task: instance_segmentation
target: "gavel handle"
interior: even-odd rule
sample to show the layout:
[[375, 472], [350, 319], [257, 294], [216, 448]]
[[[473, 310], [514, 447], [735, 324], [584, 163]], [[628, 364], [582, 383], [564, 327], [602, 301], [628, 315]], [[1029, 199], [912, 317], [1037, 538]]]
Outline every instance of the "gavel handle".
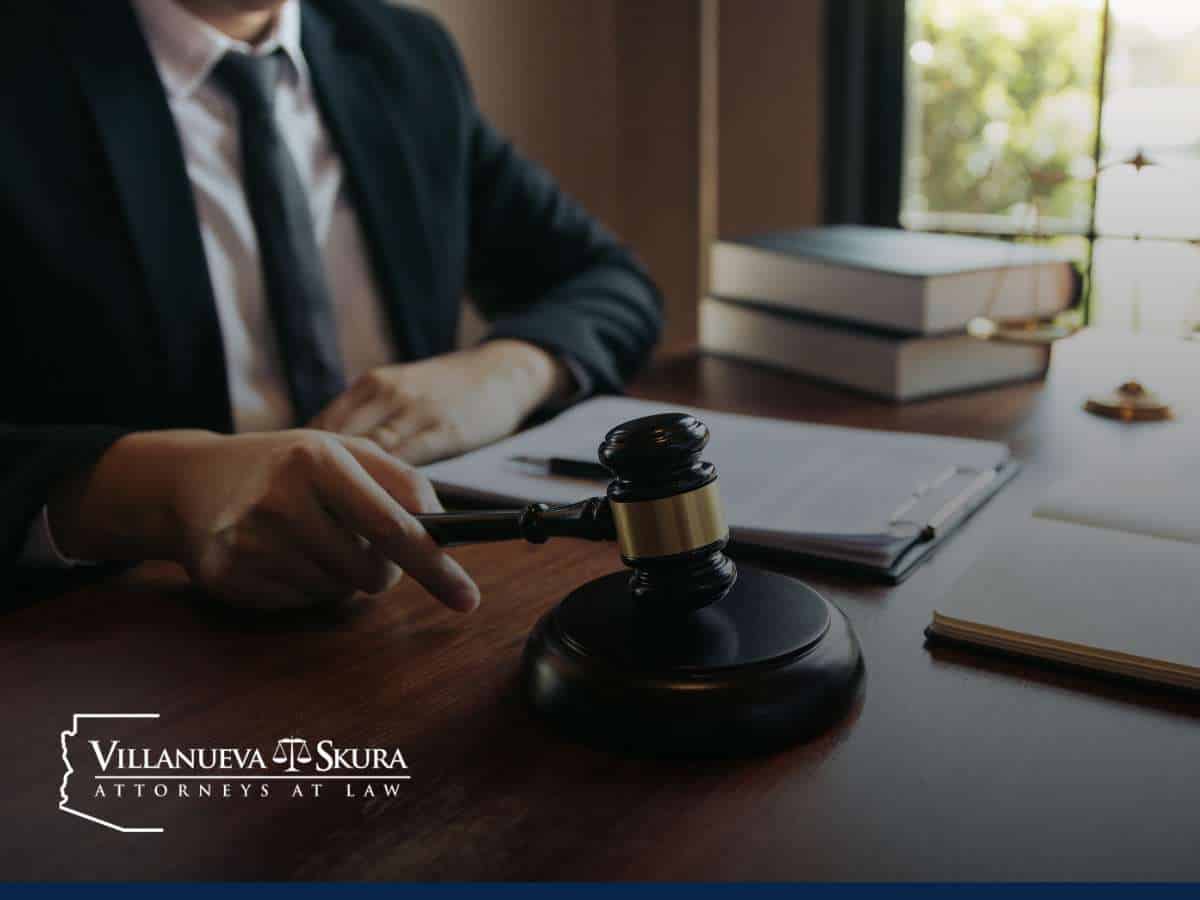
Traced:
[[438, 545], [447, 546], [496, 541], [523, 540], [532, 543], [542, 543], [551, 537], [567, 537], [594, 540], [615, 540], [615, 529], [607, 499], [591, 498], [571, 505], [553, 507], [537, 503], [515, 510], [466, 511], [415, 516]]

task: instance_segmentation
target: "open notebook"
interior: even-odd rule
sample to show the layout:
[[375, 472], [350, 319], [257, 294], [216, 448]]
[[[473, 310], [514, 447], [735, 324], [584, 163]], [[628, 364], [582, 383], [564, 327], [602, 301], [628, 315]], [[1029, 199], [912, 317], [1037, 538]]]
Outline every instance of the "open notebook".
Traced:
[[582, 403], [545, 424], [478, 451], [424, 468], [443, 495], [494, 504], [534, 502], [569, 503], [604, 490], [603, 482], [552, 476], [512, 460], [521, 455], [595, 460], [598, 446], [607, 430], [628, 419], [665, 411], [690, 411], [708, 425], [712, 437], [704, 456], [718, 467], [720, 488], [735, 542], [844, 564], [895, 579], [904, 576], [925, 552], [998, 489], [1015, 469], [1003, 444], [962, 439], [843, 428], [771, 420], [616, 397], [602, 397]]
[[1197, 481], [1159, 470], [1151, 478], [1123, 472], [1095, 472], [1053, 491], [1017, 536], [976, 563], [939, 604], [927, 632], [929, 636], [1129, 678], [1200, 690], [1200, 496]]

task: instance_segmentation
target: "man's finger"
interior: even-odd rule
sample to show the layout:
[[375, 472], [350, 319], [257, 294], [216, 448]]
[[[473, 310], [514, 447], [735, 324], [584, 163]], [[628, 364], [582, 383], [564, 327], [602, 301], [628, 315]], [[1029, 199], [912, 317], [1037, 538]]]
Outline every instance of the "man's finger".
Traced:
[[456, 447], [449, 433], [444, 428], [432, 427], [421, 431], [398, 443], [391, 451], [393, 455], [413, 465], [422, 465], [452, 455], [461, 448]]
[[363, 536], [378, 550], [410, 574], [443, 603], [452, 609], [468, 611], [476, 607], [479, 601], [479, 588], [458, 563], [437, 545], [417, 520], [378, 483], [343, 445], [341, 454], [330, 454], [330, 464], [317, 466], [313, 472], [314, 484], [323, 503], [329, 506], [347, 526]]
[[403, 414], [387, 419], [366, 432], [365, 436], [389, 453], [394, 451], [396, 447], [413, 436], [435, 425], [435, 419], [431, 416], [423, 415]]
[[363, 563], [364, 576], [362, 585], [348, 582], [339, 570], [325, 565], [312, 550], [280, 529], [275, 529], [271, 538], [266, 539], [261, 556], [252, 566], [258, 574], [307, 594], [320, 597], [342, 596], [357, 590], [374, 593], [384, 590], [392, 584], [391, 563], [378, 557], [369, 547], [364, 547], [368, 562]]
[[351, 435], [366, 435], [373, 429], [393, 419], [402, 417], [406, 408], [398, 399], [395, 391], [388, 389], [380, 389], [368, 400], [352, 409], [335, 430], [340, 434]]
[[427, 513], [444, 512], [443, 507], [431, 483], [409, 464], [393, 456], [370, 440], [354, 438], [348, 438], [341, 441], [364, 469], [398, 502], [407, 510], [416, 513]]
[[340, 432], [349, 418], [356, 410], [372, 401], [378, 393], [380, 383], [373, 378], [361, 377], [337, 397], [309, 423], [311, 427], [329, 431]]
[[323, 502], [323, 495], [316, 497], [297, 492], [290, 504], [286, 515], [280, 518], [278, 526], [297, 546], [296, 554], [307, 556], [338, 585], [370, 594], [381, 592], [388, 586], [391, 576], [384, 562], [359, 540], [351, 525], [344, 524], [336, 518], [337, 511], [329, 504]]

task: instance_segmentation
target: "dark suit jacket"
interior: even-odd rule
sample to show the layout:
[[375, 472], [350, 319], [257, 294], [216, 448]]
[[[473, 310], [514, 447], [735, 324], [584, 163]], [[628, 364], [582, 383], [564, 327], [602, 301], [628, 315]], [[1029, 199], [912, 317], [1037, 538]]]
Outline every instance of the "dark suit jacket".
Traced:
[[[174, 427], [231, 428], [222, 345], [194, 204], [174, 120], [135, 15], [125, 0], [35, 0], [0, 8], [0, 244], [3, 326], [0, 330], [0, 570], [11, 566], [50, 486], [68, 471], [91, 462], [126, 431]], [[623, 248], [491, 127], [476, 109], [460, 58], [445, 31], [424, 13], [387, 7], [377, 0], [305, 0], [302, 40], [325, 120], [341, 153], [374, 274], [400, 357], [413, 360], [453, 349], [462, 295], [468, 292], [493, 323], [492, 336], [523, 339], [574, 359], [601, 390], [615, 390], [645, 358], [658, 333], [661, 303], [651, 282]]]

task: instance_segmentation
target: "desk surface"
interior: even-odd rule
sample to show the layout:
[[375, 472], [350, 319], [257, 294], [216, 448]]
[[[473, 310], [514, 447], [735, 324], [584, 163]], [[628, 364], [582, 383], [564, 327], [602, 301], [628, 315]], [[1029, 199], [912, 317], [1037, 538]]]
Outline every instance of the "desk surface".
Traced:
[[[922, 630], [938, 597], [990, 541], [1019, 525], [1045, 487], [1075, 464], [1102, 459], [1143, 459], [1198, 443], [1200, 345], [1146, 342], [1134, 353], [1089, 334], [1057, 347], [1049, 381], [895, 408], [727, 361], [689, 359], [662, 364], [640, 381], [634, 393], [659, 400], [796, 419], [1007, 440], [1027, 467], [1021, 476], [905, 584], [895, 588], [794, 569], [843, 607], [859, 633], [869, 669], [865, 700], [851, 719], [818, 741], [761, 759], [686, 763], [624, 758], [568, 743], [531, 718], [512, 691], [521, 646], [535, 619], [580, 581], [616, 569], [612, 549], [584, 543], [465, 548], [458, 555], [484, 588], [483, 609], [465, 619], [443, 611], [411, 585], [339, 615], [260, 623], [212, 608], [168, 568], [145, 568], [99, 584], [22, 594], [0, 617], [0, 680], [5, 692], [0, 740], [0, 879], [54, 878], [405, 879], [1200, 879], [1200, 702], [922, 646]], [[412, 776], [395, 798], [148, 799], [139, 807], [166, 829], [163, 834], [120, 834], [56, 810], [63, 768], [58, 737], [76, 712], [159, 712], [138, 734], [157, 745], [271, 747], [281, 735], [331, 738], [339, 745], [401, 747]], [[1124, 426], [1084, 415], [1082, 398], [1133, 371], [1177, 401], [1181, 419], [1170, 425]]]

